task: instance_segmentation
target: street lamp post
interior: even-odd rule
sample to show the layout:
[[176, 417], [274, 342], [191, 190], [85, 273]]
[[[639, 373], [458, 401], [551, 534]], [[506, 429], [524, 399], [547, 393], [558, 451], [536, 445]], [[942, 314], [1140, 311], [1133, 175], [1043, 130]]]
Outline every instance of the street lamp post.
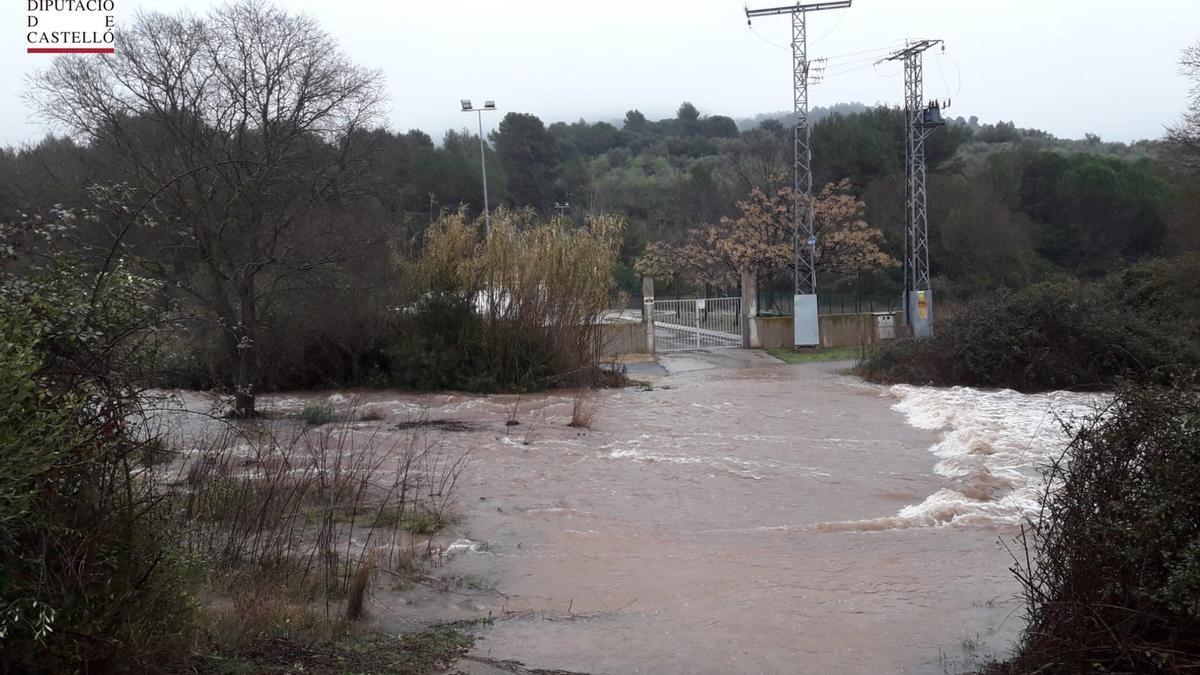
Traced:
[[494, 100], [486, 100], [482, 108], [474, 108], [469, 99], [461, 99], [462, 113], [477, 112], [478, 121], [483, 189], [483, 211], [485, 219], [485, 225], [486, 237], [490, 239], [491, 233], [486, 166], [485, 145], [482, 129], [482, 111], [497, 111]]

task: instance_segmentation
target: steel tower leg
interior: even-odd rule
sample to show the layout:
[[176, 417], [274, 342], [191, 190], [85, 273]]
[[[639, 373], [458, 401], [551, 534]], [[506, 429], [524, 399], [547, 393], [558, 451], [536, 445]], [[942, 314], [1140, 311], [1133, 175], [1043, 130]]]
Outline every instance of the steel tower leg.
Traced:
[[794, 249], [794, 345], [810, 347], [820, 345], [817, 297], [813, 194], [813, 180], [811, 164], [811, 131], [808, 118], [809, 108], [808, 100], [809, 64], [806, 54], [806, 29], [804, 12], [792, 12], [792, 44], [795, 124], [794, 129], [794, 181], [793, 185]]

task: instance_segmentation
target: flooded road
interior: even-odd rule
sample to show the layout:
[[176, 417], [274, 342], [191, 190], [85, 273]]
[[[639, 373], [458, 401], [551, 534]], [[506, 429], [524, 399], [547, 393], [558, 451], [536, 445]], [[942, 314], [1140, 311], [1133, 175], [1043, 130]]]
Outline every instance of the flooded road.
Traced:
[[[475, 651], [490, 658], [519, 660], [531, 666], [610, 673], [765, 672], [937, 672], [1007, 648], [1021, 627], [1007, 553], [997, 543], [1021, 513], [999, 505], [1013, 496], [1017, 480], [1004, 470], [973, 463], [972, 451], [1000, 454], [1007, 436], [987, 428], [972, 429], [964, 460], [951, 458], [953, 441], [937, 431], [951, 423], [934, 415], [971, 415], [968, 401], [918, 400], [920, 391], [891, 391], [839, 375], [829, 366], [781, 366], [761, 354], [734, 351], [721, 356], [664, 359], [673, 374], [657, 382], [668, 389], [608, 391], [600, 397], [596, 430], [581, 436], [561, 433], [570, 410], [566, 400], [524, 415], [527, 422], [545, 414], [547, 430], [525, 446], [505, 442], [480, 450], [465, 487], [472, 536], [489, 539], [496, 587], [507, 597], [480, 604], [507, 616], [485, 632]], [[1020, 426], [1027, 413], [1008, 420], [1018, 427], [1009, 434], [1027, 443], [1034, 434]], [[1026, 405], [1042, 415], [1048, 407], [1036, 398]], [[1042, 440], [1054, 444], [1056, 428], [1051, 424]]]
[[[1003, 655], [1022, 626], [1008, 554], [1000, 544], [1035, 503], [1038, 464], [1066, 443], [1056, 417], [1086, 414], [1095, 403], [1090, 396], [873, 386], [837, 373], [845, 364], [784, 365], [764, 353], [740, 351], [660, 358], [666, 372], [641, 386], [592, 394], [596, 415], [591, 431], [569, 427], [573, 401], [569, 393], [523, 397], [410, 396], [378, 391], [364, 395], [364, 405], [390, 423], [418, 416], [467, 422], [467, 430], [445, 432], [445, 443], [471, 450], [471, 461], [457, 487], [462, 517], [449, 534], [452, 544], [437, 572], [451, 581], [442, 592], [376, 589], [370, 614], [384, 630], [402, 631], [433, 619], [493, 617], [460, 670], [494, 673], [485, 662], [518, 661], [529, 667], [599, 673], [938, 673], [965, 668], [990, 655]], [[302, 397], [268, 396], [262, 406], [287, 410], [302, 405]]]

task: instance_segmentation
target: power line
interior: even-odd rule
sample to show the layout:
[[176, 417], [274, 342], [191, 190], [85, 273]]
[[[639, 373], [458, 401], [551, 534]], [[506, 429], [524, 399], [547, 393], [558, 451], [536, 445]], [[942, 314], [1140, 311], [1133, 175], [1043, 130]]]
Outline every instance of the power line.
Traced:
[[850, 65], [860, 63], [869, 63], [877, 60], [879, 54], [874, 55], [869, 55], [851, 59], [840, 59], [828, 57], [822, 57], [827, 61], [833, 61], [839, 66]]
[[828, 37], [839, 27], [847, 12], [844, 8], [833, 27], [828, 31], [810, 43], [814, 45]]
[[851, 67], [836, 66], [827, 71], [822, 73], [823, 79], [847, 74], [869, 68], [873, 68], [877, 76], [886, 79], [894, 77], [900, 74], [899, 72], [887, 74], [878, 72], [878, 62], [869, 62], [864, 64]]
[[751, 33], [764, 42], [783, 51], [789, 51], [790, 47], [783, 46], [767, 38], [754, 30], [752, 26], [748, 23], [748, 27]]
[[860, 51], [825, 57], [830, 60], [846, 57], [853, 56], [857, 56], [865, 54], [877, 54], [894, 49], [893, 45], [890, 45], [882, 47]]
[[[893, 49], [892, 45], [838, 55], [823, 57], [827, 60], [831, 61], [850, 56], [857, 56], [865, 54], [873, 54], [877, 55], [881, 53]], [[786, 51], [790, 50], [789, 46], [782, 45], [766, 37], [754, 29], [752, 25], [748, 24], [749, 31], [765, 43], [778, 49]], [[836, 30], [847, 13], [843, 10], [833, 28], [832, 28], [820, 37], [810, 43], [815, 44], [826, 38]]]
[[847, 67], [834, 67], [824, 74], [825, 77], [829, 77], [841, 75], [873, 67], [874, 63], [869, 62], [864, 64], [846, 68]]
[[880, 73], [878, 69], [880, 63], [877, 62], [873, 64], [875, 74], [879, 77], [884, 79], [895, 77], [903, 73], [903, 69], [902, 69], [894, 73]]
[[942, 66], [941, 58], [935, 58], [935, 61], [938, 67], [939, 73], [941, 78], [943, 82], [943, 91], [947, 98], [952, 98], [949, 90], [948, 83], [945, 74], [944, 69]]
[[[876, 60], [883, 53], [893, 49], [895, 45], [889, 45], [870, 49], [822, 57], [820, 59], [831, 63], [831, 67], [840, 69], [845, 66], [863, 63], [869, 65]], [[789, 51], [790, 47], [782, 45], [766, 37], [754, 29], [752, 25], [748, 25], [749, 30], [755, 37], [771, 46], [784, 51]]]
[[950, 98], [957, 98], [962, 89], [962, 77], [961, 70], [951, 51], [943, 49], [943, 50], [939, 56], [943, 55], [950, 59], [956, 73], [956, 89], [954, 94], [947, 97]]

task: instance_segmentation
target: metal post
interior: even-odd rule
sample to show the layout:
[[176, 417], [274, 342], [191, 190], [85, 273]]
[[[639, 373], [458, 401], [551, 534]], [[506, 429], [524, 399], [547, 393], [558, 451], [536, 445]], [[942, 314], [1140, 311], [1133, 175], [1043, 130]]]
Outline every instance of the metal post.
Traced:
[[648, 276], [644, 276], [642, 280], [643, 288], [643, 313], [642, 317], [643, 321], [646, 350], [647, 353], [652, 354], [656, 353], [654, 316], [655, 300], [655, 294], [654, 281], [653, 277]]
[[486, 167], [486, 159], [484, 139], [482, 129], [482, 110], [477, 111], [480, 144], [481, 162], [484, 201], [483, 206], [485, 221], [485, 229], [486, 235], [490, 240], [491, 232], [487, 178]]
[[816, 240], [813, 223], [814, 213], [812, 194], [813, 181], [811, 165], [811, 132], [808, 121], [809, 106], [808, 95], [812, 64], [806, 55], [806, 14], [811, 11], [849, 8], [853, 0], [829, 1], [753, 10], [746, 9], [747, 20], [760, 16], [790, 14], [792, 21], [793, 94], [795, 120], [793, 133], [794, 159], [793, 203], [794, 291], [793, 299], [794, 346], [812, 346], [820, 345], [817, 299], [816, 258]]
[[466, 113], [477, 112], [480, 144], [481, 167], [483, 187], [483, 212], [485, 220], [485, 235], [488, 240], [491, 236], [491, 231], [486, 164], [485, 142], [482, 127], [482, 112], [496, 111], [497, 108], [494, 101], [490, 100], [485, 101], [483, 107], [475, 109], [469, 99], [461, 99], [461, 111]]

